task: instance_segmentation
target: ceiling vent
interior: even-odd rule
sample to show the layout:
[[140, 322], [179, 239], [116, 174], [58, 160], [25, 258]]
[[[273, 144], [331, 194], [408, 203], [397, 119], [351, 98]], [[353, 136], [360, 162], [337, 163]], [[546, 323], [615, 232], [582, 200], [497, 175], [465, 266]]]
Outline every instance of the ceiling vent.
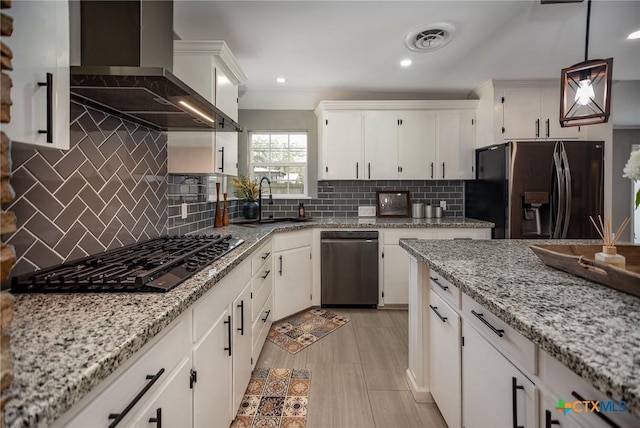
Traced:
[[410, 50], [418, 52], [430, 52], [441, 48], [450, 42], [453, 37], [454, 32], [454, 28], [451, 24], [445, 23], [436, 23], [418, 27], [411, 31], [405, 38], [405, 44]]

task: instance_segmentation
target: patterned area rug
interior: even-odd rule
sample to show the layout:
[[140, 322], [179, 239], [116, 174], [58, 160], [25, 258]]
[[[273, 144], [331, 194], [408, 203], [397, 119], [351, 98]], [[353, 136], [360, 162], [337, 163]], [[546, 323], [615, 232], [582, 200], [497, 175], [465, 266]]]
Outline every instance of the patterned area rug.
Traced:
[[269, 368], [255, 368], [237, 414], [230, 428], [304, 428], [306, 424], [307, 409], [311, 378], [311, 371], [307, 369]]
[[292, 316], [273, 324], [268, 334], [267, 339], [289, 352], [295, 354], [343, 325], [350, 321], [348, 318], [320, 308], [313, 308]]

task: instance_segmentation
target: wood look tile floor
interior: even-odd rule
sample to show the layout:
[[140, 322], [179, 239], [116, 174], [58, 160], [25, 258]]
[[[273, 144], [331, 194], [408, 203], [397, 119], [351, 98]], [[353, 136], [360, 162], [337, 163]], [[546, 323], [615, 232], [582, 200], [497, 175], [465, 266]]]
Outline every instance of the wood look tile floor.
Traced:
[[330, 310], [348, 317], [352, 321], [296, 354], [290, 354], [270, 341], [266, 341], [256, 367], [308, 368], [312, 371], [307, 423], [307, 428], [442, 428], [446, 428], [446, 424], [435, 404], [416, 403], [405, 380], [408, 363], [408, 312], [401, 310], [341, 309], [331, 308]]

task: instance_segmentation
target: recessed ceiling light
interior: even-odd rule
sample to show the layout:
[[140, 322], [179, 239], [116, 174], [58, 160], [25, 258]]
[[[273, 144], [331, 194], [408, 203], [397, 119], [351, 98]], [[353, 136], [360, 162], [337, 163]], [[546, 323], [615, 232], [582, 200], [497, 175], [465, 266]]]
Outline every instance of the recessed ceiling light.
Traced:
[[411, 65], [412, 64], [412, 60], [409, 59], [405, 59], [401, 61], [400, 64], [403, 67], [407, 67]]
[[283, 77], [278, 77], [277, 79], [276, 77], [276, 82], [281, 83], [285, 83], [286, 81], [287, 80]]
[[627, 39], [633, 40], [636, 39], [640, 39], [640, 30], [633, 32], [632, 33], [628, 35]]

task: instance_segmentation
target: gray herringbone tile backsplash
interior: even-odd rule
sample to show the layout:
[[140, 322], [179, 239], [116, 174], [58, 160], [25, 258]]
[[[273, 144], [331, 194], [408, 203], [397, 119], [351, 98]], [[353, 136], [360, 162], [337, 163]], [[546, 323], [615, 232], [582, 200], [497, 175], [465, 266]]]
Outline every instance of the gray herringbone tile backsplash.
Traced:
[[158, 236], [167, 233], [167, 136], [76, 103], [71, 103], [70, 150], [40, 149], [14, 144], [12, 148], [13, 172], [11, 182], [16, 194], [15, 202], [4, 208], [15, 211], [19, 229], [6, 240], [15, 247], [18, 261], [11, 273], [16, 275]]

